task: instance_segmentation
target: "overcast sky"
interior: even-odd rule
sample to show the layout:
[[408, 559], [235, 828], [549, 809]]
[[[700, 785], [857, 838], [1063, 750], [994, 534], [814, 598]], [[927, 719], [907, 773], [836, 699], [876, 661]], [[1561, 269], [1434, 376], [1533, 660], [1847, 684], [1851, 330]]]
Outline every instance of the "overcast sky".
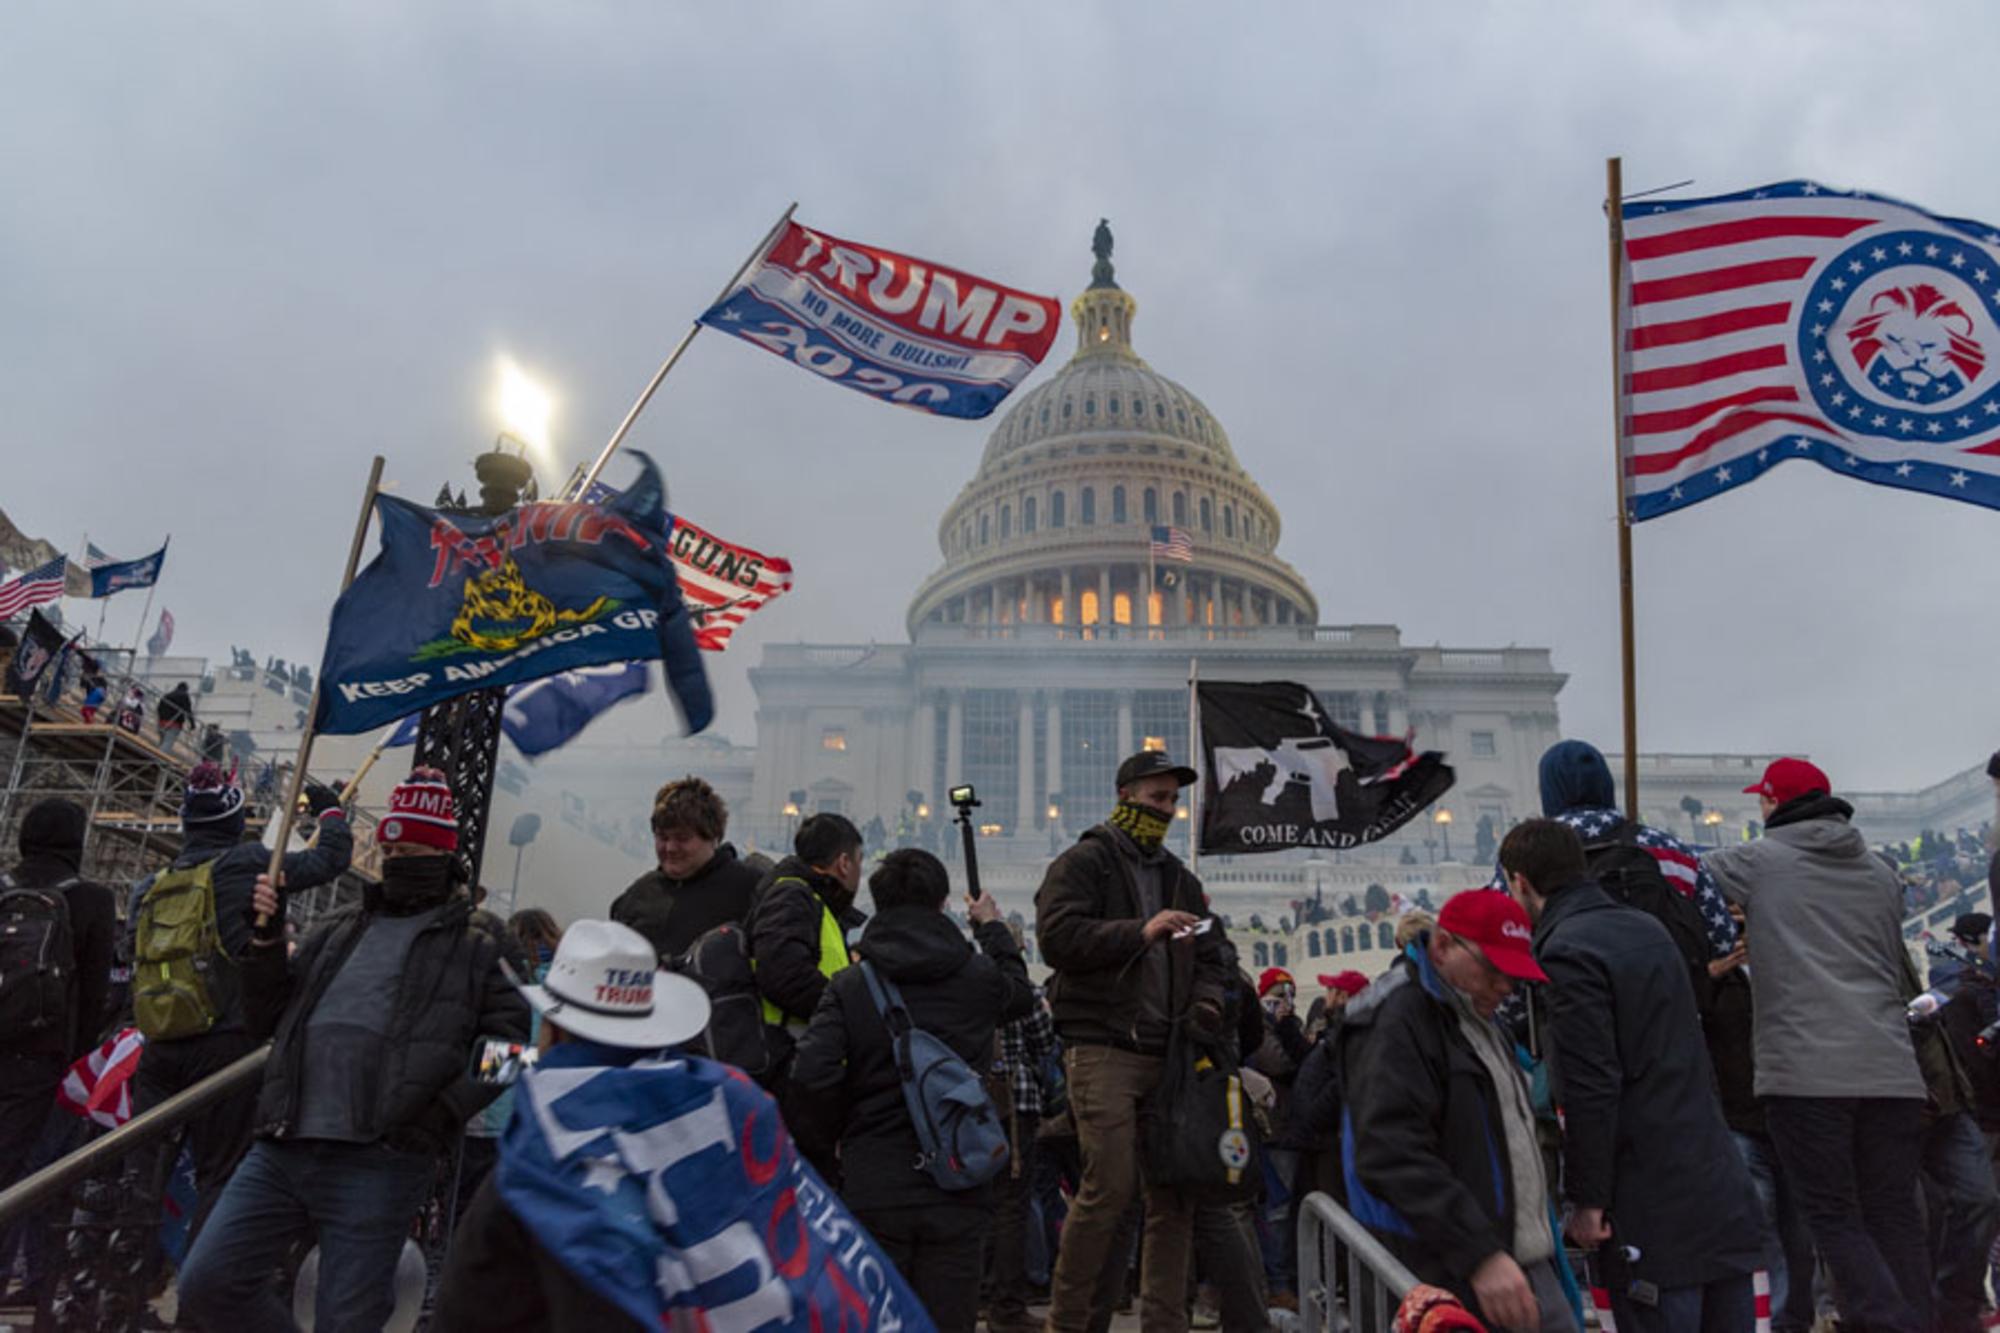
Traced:
[[[2000, 121], [1999, 14], [1983, 3], [1237, 5], [384, 3], [226, 5], [13, 5], [0, 49], [0, 430], [6, 461], [0, 505], [29, 534], [135, 557], [175, 534], [159, 601], [178, 617], [178, 650], [315, 660], [371, 452], [404, 493], [425, 502], [490, 442], [493, 357], [507, 351], [556, 387], [560, 471], [599, 448], [668, 348], [790, 199], [814, 226], [1069, 299], [1088, 282], [1091, 227], [1112, 219], [1119, 282], [1139, 300], [1137, 349], [1207, 402], [1286, 519], [1280, 551], [1313, 584], [1326, 623], [1396, 622], [1411, 643], [1548, 645], [1572, 679], [1559, 700], [1567, 732], [1615, 745], [1619, 710], [1602, 184], [1605, 156], [1622, 153], [1629, 191], [1695, 178], [1698, 194], [1806, 175], [2000, 223], [1988, 127]], [[1927, 785], [1991, 751], [2000, 512], [1854, 484], [1804, 463], [1636, 532], [1644, 748], [1813, 752], [1847, 788]], [[700, 338], [632, 435], [665, 466], [676, 508], [719, 533], [794, 560], [798, 584], [711, 663], [730, 737], [755, 739], [746, 670], [771, 640], [899, 641], [909, 594], [940, 559], [934, 520], [974, 469], [989, 426], [893, 410], [712, 333]], [[111, 630], [129, 636], [142, 595], [115, 602]]]

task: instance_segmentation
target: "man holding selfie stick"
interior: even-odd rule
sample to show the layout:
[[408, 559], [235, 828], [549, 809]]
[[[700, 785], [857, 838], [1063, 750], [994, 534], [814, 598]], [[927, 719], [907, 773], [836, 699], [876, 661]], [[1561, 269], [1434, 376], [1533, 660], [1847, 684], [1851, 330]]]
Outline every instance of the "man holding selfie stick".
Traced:
[[[1083, 1177], [1063, 1232], [1047, 1325], [1058, 1333], [1083, 1333], [1101, 1288], [1119, 1281], [1110, 1253], [1120, 1220], [1139, 1188], [1139, 1107], [1160, 1081], [1170, 1034], [1178, 1022], [1210, 1041], [1221, 1032], [1223, 996], [1230, 977], [1220, 925], [1208, 915], [1202, 884], [1164, 845], [1180, 790], [1198, 780], [1194, 771], [1153, 750], [1129, 757], [1116, 772], [1117, 803], [1106, 822], [1088, 830], [1050, 866], [1036, 898], [1038, 946], [1054, 973], [1047, 988], [1056, 1028], [1064, 1041], [1070, 1102], [1077, 1125]], [[1186, 1297], [1194, 1208], [1176, 1192], [1147, 1188], [1141, 1322], [1149, 1331], [1186, 1329]]]

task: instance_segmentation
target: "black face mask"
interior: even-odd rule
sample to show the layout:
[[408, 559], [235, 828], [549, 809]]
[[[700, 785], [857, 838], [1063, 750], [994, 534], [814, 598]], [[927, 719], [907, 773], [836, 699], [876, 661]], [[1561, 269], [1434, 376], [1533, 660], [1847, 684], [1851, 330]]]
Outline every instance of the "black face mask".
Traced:
[[382, 871], [382, 893], [384, 904], [390, 911], [403, 912], [426, 909], [444, 903], [451, 895], [455, 882], [455, 858], [449, 855], [420, 855], [416, 856], [397, 856], [384, 861]]

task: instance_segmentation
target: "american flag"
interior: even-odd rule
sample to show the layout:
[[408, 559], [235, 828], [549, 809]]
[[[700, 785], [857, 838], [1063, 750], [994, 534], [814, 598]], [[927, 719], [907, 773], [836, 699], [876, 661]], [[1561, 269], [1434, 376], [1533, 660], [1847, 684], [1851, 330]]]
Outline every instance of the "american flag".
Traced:
[[1149, 553], [1152, 559], [1191, 562], [1193, 558], [1193, 544], [1190, 535], [1184, 530], [1177, 527], [1152, 526]]
[[[792, 587], [792, 567], [787, 559], [769, 556], [722, 539], [676, 514], [669, 540], [669, 556], [694, 624], [697, 646], [704, 651], [723, 652], [734, 630], [751, 614]], [[601, 482], [593, 482], [581, 495], [583, 503], [602, 505], [620, 493]], [[576, 477], [564, 491], [574, 490]]]
[[148, 639], [147, 648], [149, 657], [159, 657], [165, 653], [173, 640], [175, 629], [175, 621], [170, 610], [162, 609], [155, 633]]
[[10, 619], [38, 606], [53, 602], [63, 596], [67, 561], [65, 556], [59, 555], [44, 564], [0, 585], [0, 621]]
[[1838, 474], [2000, 509], [2000, 231], [1983, 223], [1941, 217], [1884, 197], [1794, 181], [1715, 198], [1634, 204], [1625, 214], [1623, 439], [1631, 520], [1652, 519], [1745, 484], [1787, 459], [1808, 458]]

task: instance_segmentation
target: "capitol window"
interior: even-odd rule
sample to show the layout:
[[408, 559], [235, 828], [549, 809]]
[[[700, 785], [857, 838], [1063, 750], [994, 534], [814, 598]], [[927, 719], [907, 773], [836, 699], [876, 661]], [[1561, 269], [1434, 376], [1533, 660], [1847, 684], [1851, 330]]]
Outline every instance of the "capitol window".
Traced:
[[1011, 537], [1012, 523], [1012, 513], [1011, 506], [1003, 504], [1000, 509], [999, 526], [1000, 537], [1003, 541]]
[[1153, 488], [1149, 487], [1144, 490], [1143, 497], [1143, 519], [1149, 525], [1157, 524], [1159, 511], [1157, 491]]
[[1093, 396], [1085, 399], [1084, 409], [1086, 416], [1095, 416], [1095, 401]]
[[1108, 411], [1112, 414], [1118, 414], [1120, 410], [1120, 401], [1114, 397], [1107, 400]]
[[1036, 530], [1037, 522], [1037, 502], [1035, 497], [1029, 496], [1022, 500], [1022, 530], [1024, 534], [1031, 534]]
[[1061, 414], [1064, 420], [1071, 418], [1073, 404], [1067, 401], [1062, 404], [1062, 410]]
[[821, 747], [824, 751], [837, 752], [845, 752], [847, 748], [847, 741], [844, 729], [836, 728], [828, 728], [823, 730], [821, 740]]
[[1112, 496], [1112, 522], [1116, 524], [1124, 524], [1127, 520], [1126, 490], [1124, 486], [1118, 485], [1113, 487]]
[[1057, 491], [1052, 494], [1049, 510], [1049, 525], [1052, 529], [1065, 527], [1066, 519], [1065, 492]]
[[990, 539], [990, 515], [982, 513], [979, 518], [979, 542], [982, 546], [988, 544]]
[[1080, 523], [1087, 525], [1095, 524], [1094, 487], [1084, 486], [1080, 494]]
[[1489, 730], [1474, 730], [1469, 733], [1470, 752], [1476, 757], [1492, 758], [1497, 755], [1496, 733]]
[[1143, 416], [1144, 410], [1143, 400], [1137, 397], [1132, 400], [1132, 409], [1135, 416]]
[[1173, 524], [1177, 526], [1184, 526], [1187, 522], [1187, 498], [1184, 492], [1176, 492], [1172, 499]]
[[1155, 406], [1156, 416], [1163, 420], [1167, 415], [1167, 410], [1164, 402], [1156, 401]]
[[1199, 502], [1200, 526], [1204, 533], [1213, 533], [1213, 512], [1210, 498], [1204, 497]]
[[[1235, 538], [1235, 519], [1233, 506], [1224, 505], [1223, 515], [1224, 534], [1226, 538]], [[1003, 512], [1003, 537], [1004, 533], [1004, 510]]]

